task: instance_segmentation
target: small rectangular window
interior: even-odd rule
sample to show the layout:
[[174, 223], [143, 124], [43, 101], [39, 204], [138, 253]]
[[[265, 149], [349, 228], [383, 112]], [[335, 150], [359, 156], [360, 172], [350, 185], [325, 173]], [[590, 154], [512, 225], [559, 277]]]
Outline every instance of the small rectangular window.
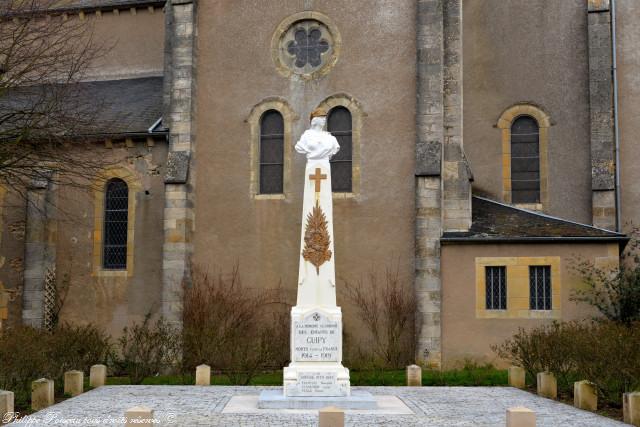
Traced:
[[530, 292], [530, 310], [552, 310], [551, 279], [551, 266], [529, 266]]
[[486, 310], [506, 310], [507, 301], [506, 294], [506, 266], [486, 266]]

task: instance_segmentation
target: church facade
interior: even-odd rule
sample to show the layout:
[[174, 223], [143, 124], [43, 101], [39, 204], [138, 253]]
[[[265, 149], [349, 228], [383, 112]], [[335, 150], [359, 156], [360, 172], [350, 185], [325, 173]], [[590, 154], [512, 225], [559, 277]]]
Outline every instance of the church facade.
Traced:
[[[617, 264], [633, 222], [638, 222], [640, 202], [636, 114], [640, 113], [639, 11], [634, 0], [284, 0], [265, 2], [254, 0], [70, 0], [55, 12], [92, 21], [97, 37], [115, 41], [114, 48], [98, 60], [84, 84], [93, 95], [111, 103], [105, 122], [118, 123], [107, 137], [97, 136], [85, 149], [111, 161], [92, 192], [84, 193], [37, 181], [26, 191], [31, 204], [9, 191], [2, 190], [0, 323], [42, 326], [46, 316], [46, 282], [53, 274], [70, 285], [60, 317], [69, 322], [94, 322], [116, 336], [123, 327], [153, 312], [179, 324], [181, 316], [181, 287], [191, 267], [229, 270], [237, 263], [244, 283], [259, 288], [283, 287], [295, 294], [299, 257], [304, 159], [293, 148], [308, 124], [309, 114], [320, 107], [328, 112], [328, 129], [342, 146], [331, 162], [337, 287], [388, 268], [395, 269], [416, 300], [416, 359], [437, 366], [452, 366], [465, 359], [494, 360], [490, 345], [510, 337], [518, 328], [592, 316], [591, 308], [571, 301], [571, 292], [582, 284], [570, 268], [576, 255], [602, 266]], [[356, 312], [337, 292], [347, 325]], [[76, 216], [70, 219], [49, 206], [63, 205]]]

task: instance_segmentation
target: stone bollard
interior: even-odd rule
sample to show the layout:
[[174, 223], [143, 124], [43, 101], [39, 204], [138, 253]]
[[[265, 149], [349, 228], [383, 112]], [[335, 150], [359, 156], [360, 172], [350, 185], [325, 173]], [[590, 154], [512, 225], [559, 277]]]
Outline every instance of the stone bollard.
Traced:
[[624, 422], [632, 425], [638, 427], [640, 427], [640, 392], [632, 392], [630, 393], [624, 393], [623, 398], [623, 414]]
[[203, 364], [196, 367], [196, 385], [209, 386], [211, 381], [211, 367], [205, 364]]
[[537, 374], [537, 392], [540, 396], [552, 399], [557, 399], [557, 381], [555, 377], [552, 373], [548, 372], [541, 372]]
[[106, 382], [107, 367], [101, 364], [97, 364], [90, 367], [90, 386], [94, 388], [101, 387], [99, 386], [104, 386]]
[[83, 393], [84, 379], [84, 375], [83, 371], [75, 370], [65, 372], [64, 377], [64, 393], [72, 396], [70, 397], [74, 397]]
[[414, 364], [407, 366], [406, 370], [407, 386], [422, 386], [422, 370], [420, 366]]
[[144, 425], [153, 425], [153, 410], [147, 407], [140, 406], [130, 408], [125, 412], [125, 416], [126, 422], [125, 426], [128, 427]]
[[31, 406], [34, 411], [37, 411], [48, 407], [54, 404], [54, 381], [42, 378], [32, 382]]
[[329, 406], [319, 410], [319, 427], [344, 427], [344, 411], [338, 407]]
[[14, 408], [14, 393], [10, 391], [0, 390], [0, 424], [8, 423], [13, 420]]
[[535, 412], [525, 407], [514, 407], [507, 409], [506, 417], [506, 427], [536, 427], [536, 417]]
[[525, 371], [523, 368], [516, 366], [512, 366], [508, 368], [508, 382], [510, 386], [522, 389], [526, 388], [525, 387]]
[[588, 381], [584, 380], [582, 381], [574, 382], [574, 406], [581, 409], [592, 411], [597, 411], [597, 400], [598, 402], [597, 391], [595, 386], [596, 385]]

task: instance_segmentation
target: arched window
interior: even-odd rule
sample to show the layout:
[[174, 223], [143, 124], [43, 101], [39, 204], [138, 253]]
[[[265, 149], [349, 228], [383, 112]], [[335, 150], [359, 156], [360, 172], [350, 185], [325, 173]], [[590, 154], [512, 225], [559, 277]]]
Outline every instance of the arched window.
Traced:
[[260, 145], [259, 149], [260, 169], [259, 173], [260, 177], [260, 194], [278, 194], [283, 193], [284, 147], [284, 123], [282, 115], [277, 110], [268, 110], [263, 113], [260, 120]]
[[128, 227], [128, 187], [125, 181], [119, 178], [115, 178], [108, 181], [106, 185], [105, 194], [104, 228], [103, 251], [103, 268], [119, 270], [127, 268], [127, 249]]
[[328, 131], [337, 138], [340, 148], [339, 152], [330, 160], [331, 170], [332, 192], [352, 192], [352, 117], [350, 111], [346, 108], [342, 106], [337, 106], [329, 111], [327, 125]]
[[539, 129], [538, 123], [533, 117], [524, 115], [519, 117], [514, 120], [511, 126], [511, 181], [512, 203], [540, 203], [540, 162]]

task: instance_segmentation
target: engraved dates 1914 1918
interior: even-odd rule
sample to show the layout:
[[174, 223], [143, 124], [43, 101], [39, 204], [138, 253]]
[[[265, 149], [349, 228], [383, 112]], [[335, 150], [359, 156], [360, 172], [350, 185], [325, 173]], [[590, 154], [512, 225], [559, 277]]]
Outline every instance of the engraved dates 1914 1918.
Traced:
[[341, 330], [338, 322], [329, 319], [320, 313], [316, 312], [311, 315], [306, 317], [302, 320], [294, 322], [294, 361], [304, 362], [309, 361], [322, 361], [324, 362], [339, 361], [339, 347], [341, 340]]

